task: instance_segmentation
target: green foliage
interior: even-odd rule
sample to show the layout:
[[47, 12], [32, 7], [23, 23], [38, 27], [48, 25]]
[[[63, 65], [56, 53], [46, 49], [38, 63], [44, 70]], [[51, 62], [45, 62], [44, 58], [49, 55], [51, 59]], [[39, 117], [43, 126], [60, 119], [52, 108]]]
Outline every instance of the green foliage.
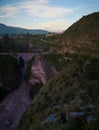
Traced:
[[65, 52], [78, 52], [83, 54], [98, 55], [99, 57], [99, 50], [98, 52], [99, 48], [99, 38], [98, 36], [99, 32], [98, 28], [99, 24], [99, 12], [98, 12], [91, 14], [83, 17], [71, 26], [65, 31], [63, 33], [60, 37], [58, 41], [57, 40], [58, 52], [64, 53]]
[[86, 125], [86, 127], [84, 127], [84, 130], [98, 130], [99, 128], [99, 120], [97, 120], [92, 122], [91, 122]]
[[[88, 81], [83, 83], [81, 87], [82, 91], [84, 92], [80, 94], [84, 97], [81, 98], [85, 99], [83, 98], [88, 98], [89, 97], [89, 99], [88, 99], [89, 101], [92, 100], [90, 101], [95, 103], [99, 93], [99, 79], [95, 79], [97, 80]], [[86, 97], [87, 95], [88, 97]]]
[[74, 93], [71, 91], [67, 91], [64, 93], [63, 100], [64, 103], [68, 103], [74, 99], [75, 97]]
[[[87, 130], [86, 127], [87, 126], [83, 118], [81, 117], [77, 118], [79, 119], [73, 118], [69, 119], [66, 123], [63, 124], [63, 123], [57, 121], [55, 122], [51, 122], [50, 124], [50, 122], [43, 125], [38, 123], [38, 124], [33, 125], [31, 126], [31, 130], [84, 130], [82, 129]], [[91, 130], [95, 130], [97, 129], [89, 129]], [[91, 126], [89, 127], [91, 128]]]
[[40, 90], [43, 85], [43, 83], [36, 83], [35, 86], [35, 93], [36, 93]]
[[66, 67], [69, 62], [70, 61], [63, 59], [65, 58], [63, 54], [51, 53], [50, 53], [46, 55], [43, 55], [45, 60], [51, 65], [55, 67], [56, 69], [56, 70], [60, 71], [61, 70], [65, 67]]
[[86, 68], [85, 77], [86, 79], [90, 80], [94, 80], [98, 78], [99, 78], [99, 58], [93, 58], [92, 60], [91, 58], [91, 63], [87, 65], [86, 64], [85, 70]]
[[3, 36], [3, 40], [5, 45], [9, 43], [10, 39], [8, 34], [6, 34]]
[[72, 118], [73, 119], [71, 119], [67, 122], [66, 129], [69, 130], [81, 130], [80, 126], [81, 127], [80, 125], [79, 127], [79, 122], [76, 120]]

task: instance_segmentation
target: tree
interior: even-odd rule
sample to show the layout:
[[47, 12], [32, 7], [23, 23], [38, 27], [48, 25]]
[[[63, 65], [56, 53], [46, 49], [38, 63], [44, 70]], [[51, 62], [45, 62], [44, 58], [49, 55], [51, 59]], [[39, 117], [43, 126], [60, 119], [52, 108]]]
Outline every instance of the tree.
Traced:
[[8, 34], [7, 33], [3, 35], [3, 38], [4, 44], [10, 43], [9, 42], [10, 39]]

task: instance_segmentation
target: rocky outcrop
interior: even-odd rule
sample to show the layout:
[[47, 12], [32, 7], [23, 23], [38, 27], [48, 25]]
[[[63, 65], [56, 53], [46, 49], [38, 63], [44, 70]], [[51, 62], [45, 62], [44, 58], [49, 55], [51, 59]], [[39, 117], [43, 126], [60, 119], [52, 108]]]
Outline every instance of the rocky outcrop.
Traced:
[[28, 82], [30, 84], [28, 84], [23, 80], [24, 81], [20, 84], [19, 88], [10, 94], [1, 102], [0, 107], [0, 130], [15, 130], [17, 126], [19, 123], [21, 117], [26, 110], [30, 103], [31, 103], [30, 94], [31, 87], [32, 87], [36, 86], [34, 85], [38, 83], [42, 83], [44, 84], [46, 80], [46, 78], [44, 70], [42, 66], [41, 60], [39, 55], [37, 52], [34, 56], [34, 61], [31, 68], [31, 74], [30, 78]]
[[36, 83], [41, 83], [45, 84], [46, 78], [46, 76], [43, 65], [42, 66], [42, 62], [39, 54], [37, 52], [34, 56], [34, 61], [31, 68], [31, 75], [29, 81], [28, 79], [28, 83], [32, 84], [33, 85]]

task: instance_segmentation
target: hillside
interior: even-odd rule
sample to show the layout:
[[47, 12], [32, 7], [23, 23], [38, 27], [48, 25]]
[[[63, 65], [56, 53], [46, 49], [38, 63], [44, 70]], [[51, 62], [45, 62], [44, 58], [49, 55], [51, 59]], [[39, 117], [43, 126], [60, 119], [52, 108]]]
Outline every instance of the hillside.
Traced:
[[59, 45], [57, 45], [58, 49], [58, 52], [69, 52], [74, 53], [72, 52], [77, 52], [85, 54], [85, 53], [87, 54], [91, 53], [89, 54], [94, 54], [98, 53], [99, 47], [99, 43], [98, 45], [99, 41], [99, 12], [97, 12], [86, 16], [84, 16], [79, 20], [71, 26], [65, 31], [64, 31], [62, 35], [59, 36], [59, 40], [57, 44]]
[[6, 34], [6, 33], [10, 35], [15, 34], [25, 34], [29, 33], [34, 35], [35, 34], [48, 34], [48, 31], [43, 30], [39, 29], [33, 29], [35, 30], [30, 29], [32, 30], [28, 29], [27, 29], [16, 27], [7, 26], [3, 24], [0, 24], [0, 35], [5, 34]]
[[[46, 119], [47, 116], [53, 113], [58, 116], [56, 117], [59, 118], [60, 118], [59, 113], [61, 113], [64, 109], [65, 113], [66, 111], [71, 112], [81, 112], [81, 111], [85, 112], [86, 117], [87, 119], [87, 115], [94, 116], [95, 116], [96, 119], [97, 117], [99, 106], [98, 107], [99, 99], [99, 73], [98, 75], [99, 69], [99, 58], [90, 58], [86, 59], [82, 59], [85, 60], [80, 63], [72, 62], [72, 64], [68, 65], [65, 69], [52, 79], [46, 84], [45, 84], [39, 92], [35, 97], [27, 111], [24, 115], [22, 119], [18, 128], [18, 130], [25, 130], [31, 127], [33, 129], [31, 130], [38, 129], [37, 125], [38, 126], [40, 125], [40, 128], [44, 127], [39, 124], [41, 122]], [[87, 108], [88, 105], [92, 105], [92, 108]], [[49, 122], [50, 128], [50, 130], [51, 130], [51, 125]], [[84, 108], [85, 106], [86, 110], [84, 110]], [[87, 129], [85, 125], [84, 127], [86, 129]], [[89, 128], [88, 130], [90, 130], [90, 125]], [[34, 125], [32, 124], [36, 124], [36, 126]], [[59, 109], [57, 108], [58, 106], [59, 108]], [[80, 109], [83, 108], [83, 110]], [[88, 62], [89, 59], [89, 64]], [[60, 129], [59, 130], [62, 128], [60, 127]], [[60, 125], [61, 126], [61, 122]], [[46, 130], [46, 126], [45, 129]]]
[[[61, 35], [56, 36], [58, 40], [55, 44], [56, 44], [55, 48], [56, 48], [58, 53], [62, 53], [63, 58], [65, 63], [63, 67], [58, 66], [61, 62], [61, 60], [59, 64], [56, 59], [60, 56], [58, 54], [58, 57], [54, 55], [49, 57], [49, 53], [46, 58], [48, 62], [54, 63], [54, 66], [58, 69], [60, 68], [59, 73], [54, 77], [47, 82], [40, 90], [37, 94], [32, 101], [32, 102], [28, 109], [24, 114], [17, 129], [18, 130], [28, 130], [26, 129], [35, 130], [70, 130], [98, 130], [99, 128], [98, 121], [99, 123], [99, 67], [99, 28], [99, 13], [94, 13], [87, 16], [85, 16], [75, 23], [69, 28]], [[53, 60], [53, 56], [55, 59], [55, 60]]]

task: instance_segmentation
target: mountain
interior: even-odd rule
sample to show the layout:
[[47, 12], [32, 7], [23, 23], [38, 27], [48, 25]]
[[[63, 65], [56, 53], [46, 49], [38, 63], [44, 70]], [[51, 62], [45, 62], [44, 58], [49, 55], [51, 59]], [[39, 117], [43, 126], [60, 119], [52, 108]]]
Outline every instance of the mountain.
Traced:
[[43, 30], [39, 29], [32, 30], [28, 29], [27, 29], [16, 27], [7, 26], [3, 24], [0, 24], [0, 34], [6, 34], [7, 33], [11, 35], [14, 34], [24, 34], [28, 33], [33, 34], [48, 34], [48, 31]]
[[54, 62], [56, 66], [57, 65], [62, 62], [66, 63], [62, 70], [54, 77], [52, 78], [41, 88], [32, 101], [32, 102], [28, 109], [24, 114], [17, 129], [18, 130], [28, 130], [26, 129], [35, 130], [53, 130], [51, 129], [58, 130], [64, 130], [62, 129], [71, 130], [91, 130], [89, 129], [95, 130], [99, 129], [99, 112], [98, 114], [99, 106], [99, 12], [88, 15], [89, 16], [85, 16], [75, 23], [62, 34], [55, 37], [59, 36], [58, 37], [57, 44], [57, 46], [55, 46], [59, 53], [61, 52], [63, 56], [63, 59], [56, 63], [56, 57]]
[[75, 52], [90, 54], [88, 53], [93, 54], [94, 54], [98, 53], [99, 49], [99, 43], [98, 45], [99, 41], [99, 12], [95, 12], [95, 13], [90, 14], [86, 16], [84, 16], [79, 20], [76, 22], [65, 31], [64, 31], [62, 35], [60, 35], [58, 40], [60, 40], [56, 43], [58, 44], [58, 48], [59, 48], [58, 52], [64, 53], [65, 52]]

